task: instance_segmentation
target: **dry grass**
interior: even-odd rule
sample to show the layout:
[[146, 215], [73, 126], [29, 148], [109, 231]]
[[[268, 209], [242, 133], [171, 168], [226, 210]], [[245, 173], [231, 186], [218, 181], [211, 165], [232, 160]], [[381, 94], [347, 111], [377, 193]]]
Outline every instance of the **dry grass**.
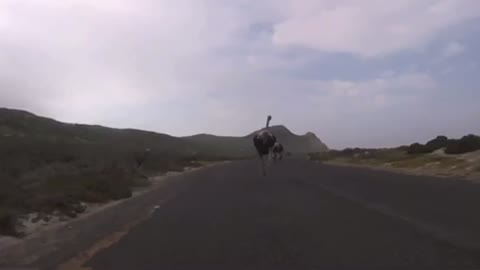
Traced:
[[407, 168], [433, 167], [442, 167], [449, 168], [453, 166], [457, 166], [464, 163], [464, 161], [454, 158], [447, 157], [443, 157], [428, 155], [419, 155], [411, 158], [393, 162], [391, 164], [392, 167]]
[[405, 149], [399, 148], [393, 149], [358, 149], [311, 154], [310, 159], [318, 161], [342, 164], [349, 164], [372, 167], [398, 169], [405, 172], [409, 171], [418, 173], [422, 172], [426, 174], [441, 175], [460, 175], [464, 176], [477, 174], [480, 170], [480, 152], [457, 155], [450, 155], [446, 154], [442, 151], [437, 151], [430, 154], [408, 154]]

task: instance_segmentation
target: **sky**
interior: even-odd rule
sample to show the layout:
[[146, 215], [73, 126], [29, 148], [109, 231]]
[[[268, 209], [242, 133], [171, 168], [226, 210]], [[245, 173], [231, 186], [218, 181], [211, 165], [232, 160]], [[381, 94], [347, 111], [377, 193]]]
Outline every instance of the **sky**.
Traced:
[[273, 115], [272, 125], [283, 124], [299, 135], [311, 130], [331, 148], [358, 147], [387, 147], [426, 141], [440, 134], [455, 137], [480, 132], [480, 3], [476, 0], [221, 0], [0, 0], [0, 107], [23, 109], [62, 121], [144, 129], [180, 136], [202, 133], [222, 135], [245, 135], [263, 126], [267, 115]]

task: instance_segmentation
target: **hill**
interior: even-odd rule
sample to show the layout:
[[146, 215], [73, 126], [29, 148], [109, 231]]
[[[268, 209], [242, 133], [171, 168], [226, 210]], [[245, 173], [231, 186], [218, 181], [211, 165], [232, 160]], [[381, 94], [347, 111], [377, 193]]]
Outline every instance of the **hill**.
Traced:
[[[185, 137], [175, 137], [160, 133], [131, 129], [121, 129], [109, 128], [101, 126], [63, 123], [49, 118], [41, 117], [25, 111], [0, 108], [0, 144], [5, 151], [15, 155], [28, 154], [21, 147], [29, 146], [29, 151], [42, 150], [49, 150], [53, 156], [44, 159], [53, 159], [58, 158], [69, 159], [73, 155], [81, 153], [86, 154], [90, 151], [98, 152], [98, 148], [109, 148], [107, 152], [123, 150], [129, 152], [141, 153], [146, 148], [150, 148], [153, 153], [159, 153], [170, 158], [178, 157], [215, 158], [225, 159], [255, 156], [255, 150], [252, 144], [252, 138], [256, 132], [241, 137], [218, 136], [206, 134], [201, 134]], [[328, 150], [327, 146], [318, 139], [315, 134], [296, 135], [283, 126], [274, 126], [269, 129], [284, 146], [288, 152], [299, 153], [319, 152]]]
[[[185, 167], [199, 166], [199, 161], [210, 161], [247, 158], [255, 156], [251, 135], [239, 137], [226, 137], [203, 134], [187, 137], [176, 137], [165, 134], [132, 129], [117, 129], [100, 126], [63, 123], [24, 111], [0, 108], [0, 232], [8, 233], [13, 217], [20, 213], [35, 211], [44, 212], [60, 211], [70, 216], [75, 216], [81, 202], [102, 202], [131, 196], [132, 187], [150, 184], [144, 175], [152, 175], [169, 171], [181, 170]], [[272, 127], [272, 132], [286, 145], [286, 151], [304, 153], [316, 151], [322, 151], [326, 148], [316, 136], [310, 133], [303, 136], [297, 136], [284, 127]], [[137, 162], [144, 157], [146, 148], [151, 149], [140, 171], [136, 167]]]
[[[206, 134], [202, 134], [186, 137], [183, 138], [195, 144], [200, 149], [206, 150], [207, 149], [214, 149], [223, 155], [230, 156], [252, 156], [256, 154], [255, 150], [252, 145], [253, 136], [259, 131], [256, 131], [246, 136], [240, 137], [218, 136]], [[296, 135], [284, 126], [280, 125], [270, 127], [269, 131], [275, 135], [278, 141], [283, 144], [286, 152], [305, 154], [312, 152], [320, 152], [327, 151], [328, 147], [314, 134], [310, 132], [304, 135]]]
[[[328, 151], [328, 147], [313, 133], [309, 132], [304, 135], [297, 135], [293, 133], [288, 129], [285, 126], [279, 125], [277, 126], [271, 126], [270, 130], [276, 137], [278, 141], [284, 145], [286, 151], [293, 153], [298, 153], [321, 152]], [[250, 142], [256, 132], [249, 135], [248, 136]]]

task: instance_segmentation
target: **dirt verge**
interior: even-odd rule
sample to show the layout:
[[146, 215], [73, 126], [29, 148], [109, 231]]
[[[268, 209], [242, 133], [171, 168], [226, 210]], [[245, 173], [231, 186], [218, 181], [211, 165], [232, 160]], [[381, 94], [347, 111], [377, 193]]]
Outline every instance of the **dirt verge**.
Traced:
[[173, 198], [185, 185], [181, 180], [183, 176], [225, 162], [205, 163], [203, 167], [195, 168], [187, 168], [182, 172], [169, 173], [152, 179], [152, 185], [148, 188], [135, 191], [134, 195], [130, 198], [95, 206], [74, 219], [50, 224], [21, 239], [16, 239], [5, 236], [0, 247], [0, 267], [22, 267], [34, 265], [43, 269], [52, 269], [73, 257], [77, 256], [79, 251], [88, 249], [95, 243], [112, 233], [125, 231], [129, 224], [136, 224], [148, 216], [154, 208], [166, 200]]

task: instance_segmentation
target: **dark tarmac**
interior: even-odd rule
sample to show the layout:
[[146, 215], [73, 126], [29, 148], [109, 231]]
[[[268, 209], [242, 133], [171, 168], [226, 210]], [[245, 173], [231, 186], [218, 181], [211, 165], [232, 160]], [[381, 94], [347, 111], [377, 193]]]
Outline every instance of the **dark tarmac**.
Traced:
[[[268, 176], [262, 177], [258, 161], [243, 161], [224, 164], [196, 171], [169, 183], [165, 188], [169, 190], [168, 200], [163, 200], [149, 217], [134, 226], [110, 245], [97, 251], [83, 263], [83, 269], [104, 270], [160, 269], [171, 270], [204, 269], [209, 270], [272, 269], [337, 269], [341, 270], [374, 269], [480, 269], [480, 185], [466, 180], [411, 176], [366, 169], [323, 165], [304, 160], [288, 159], [268, 167]], [[160, 190], [150, 195], [161, 201], [165, 191]]]

